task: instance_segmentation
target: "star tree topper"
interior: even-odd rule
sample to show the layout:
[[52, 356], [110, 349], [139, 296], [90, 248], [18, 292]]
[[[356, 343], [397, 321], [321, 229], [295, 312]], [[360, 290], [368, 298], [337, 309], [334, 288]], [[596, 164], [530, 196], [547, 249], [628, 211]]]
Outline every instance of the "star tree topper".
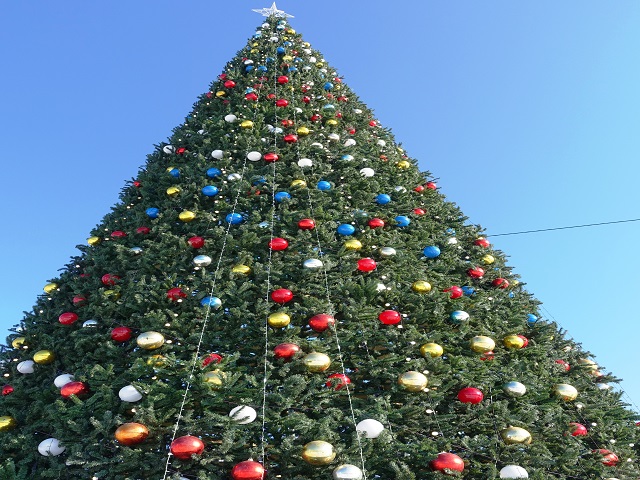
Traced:
[[279, 10], [276, 5], [276, 2], [273, 2], [272, 6], [269, 8], [256, 9], [252, 9], [252, 11], [259, 13], [266, 17], [273, 16], [283, 18], [294, 18], [294, 16], [286, 13], [282, 10]]

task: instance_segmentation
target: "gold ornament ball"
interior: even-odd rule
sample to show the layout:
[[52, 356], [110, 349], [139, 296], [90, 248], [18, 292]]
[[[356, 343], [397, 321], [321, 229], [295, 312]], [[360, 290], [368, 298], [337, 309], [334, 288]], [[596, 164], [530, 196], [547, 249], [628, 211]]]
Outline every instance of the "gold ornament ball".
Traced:
[[588, 371], [593, 372], [593, 371], [597, 371], [598, 367], [598, 365], [593, 361], [589, 359], [585, 358], [581, 358], [578, 360], [578, 364], [582, 366]]
[[336, 452], [333, 446], [329, 442], [316, 440], [308, 443], [303, 447], [302, 458], [308, 463], [312, 465], [319, 466], [327, 465], [333, 461], [336, 455]]
[[293, 188], [304, 188], [308, 185], [307, 184], [304, 180], [297, 179], [293, 181], [292, 181], [290, 185]]
[[179, 194], [180, 192], [180, 188], [174, 186], [167, 188], [166, 192], [168, 196], [173, 197]]
[[297, 32], [294, 29], [290, 28], [288, 30], [287, 28], [287, 33], [291, 34], [295, 34]]
[[419, 372], [415, 371], [411, 371], [403, 373], [399, 376], [398, 380], [398, 384], [405, 390], [411, 392], [419, 392], [423, 390], [427, 387], [428, 382], [427, 377], [423, 374]]
[[520, 337], [517, 335], [507, 335], [503, 340], [503, 344], [506, 348], [513, 349], [519, 349], [523, 347], [524, 345], [524, 340]]
[[396, 166], [400, 169], [408, 169], [411, 165], [412, 164], [408, 161], [404, 160], [397, 162]]
[[421, 355], [426, 358], [428, 356], [435, 358], [439, 357], [443, 355], [444, 351], [442, 346], [436, 343], [425, 343], [420, 348]]
[[309, 372], [316, 373], [323, 372], [329, 368], [331, 361], [329, 357], [325, 354], [317, 352], [313, 352], [308, 354], [302, 359], [303, 363]]
[[362, 244], [359, 240], [355, 239], [348, 239], [344, 244], [344, 248], [348, 250], [354, 250], [356, 251], [361, 249], [362, 248]]
[[161, 367], [166, 365], [166, 360], [164, 356], [160, 355], [154, 355], [150, 357], [149, 357], [147, 361], [147, 365], [154, 367]]
[[310, 130], [306, 127], [302, 126], [297, 129], [297, 134], [301, 136], [305, 136], [309, 134], [310, 132]]
[[488, 255], [484, 255], [481, 260], [485, 265], [489, 265], [494, 263], [495, 262], [495, 258], [491, 255], [487, 254]]
[[432, 288], [431, 284], [425, 281], [415, 281], [412, 285], [412, 290], [417, 293], [426, 293], [430, 292]]
[[290, 55], [286, 55], [282, 57], [282, 60], [285, 62], [289, 62], [293, 61], [293, 57]]
[[96, 236], [93, 236], [87, 239], [87, 243], [91, 246], [94, 246], [100, 243], [101, 242], [101, 238]]
[[11, 430], [17, 426], [17, 422], [16, 421], [13, 417], [9, 416], [0, 416], [0, 432], [3, 432]]
[[326, 121], [326, 125], [330, 126], [334, 126], [338, 125], [338, 121], [334, 119], [329, 119]]
[[217, 91], [216, 93], [216, 97], [218, 97], [218, 98], [226, 96], [226, 92], [224, 91]]
[[470, 347], [474, 352], [481, 353], [486, 353], [491, 351], [495, 348], [495, 344], [494, 340], [489, 337], [485, 336], [474, 336], [470, 341]]
[[137, 338], [137, 342], [138, 346], [146, 350], [153, 350], [159, 348], [164, 344], [165, 340], [164, 336], [161, 333], [153, 331], [149, 331], [140, 334]]
[[308, 42], [304, 42], [303, 45], [303, 47], [308, 48], [310, 47], [310, 43]]
[[226, 374], [220, 370], [215, 370], [207, 372], [203, 375], [203, 381], [215, 389], [221, 387], [226, 376]]
[[283, 312], [276, 312], [268, 316], [268, 323], [270, 327], [277, 328], [283, 328], [289, 325], [291, 320], [290, 316]]
[[242, 264], [238, 264], [232, 267], [232, 273], [240, 274], [243, 275], [247, 275], [251, 273], [251, 269], [249, 266]]
[[245, 120], [241, 122], [240, 126], [245, 129], [249, 129], [253, 128], [254, 123], [252, 121], [248, 120]]
[[139, 423], [135, 423], [126, 423], [117, 428], [115, 432], [115, 439], [120, 443], [128, 446], [135, 445], [144, 441], [149, 436], [149, 429], [144, 425]]
[[52, 351], [48, 350], [41, 350], [36, 352], [33, 356], [33, 360], [38, 364], [44, 365], [51, 364], [55, 359], [55, 355]]
[[108, 299], [115, 300], [119, 299], [121, 295], [119, 291], [108, 289], [110, 290], [106, 290], [103, 292], [103, 296]]
[[562, 400], [567, 401], [572, 401], [576, 399], [578, 395], [577, 389], [571, 385], [567, 384], [558, 384], [554, 386], [553, 392], [556, 396]]
[[500, 432], [501, 437], [505, 443], [509, 445], [516, 444], [524, 444], [528, 445], [532, 442], [532, 438], [530, 432], [522, 428], [518, 427], [509, 426], [508, 428], [504, 429]]
[[319, 62], [317, 63], [316, 64], [317, 68], [322, 68], [324, 67], [324, 63], [323, 62]]
[[190, 222], [196, 218], [196, 214], [194, 212], [186, 210], [186, 211], [181, 212], [179, 215], [179, 219], [184, 222]]
[[16, 349], [20, 348], [25, 345], [26, 339], [27, 338], [20, 336], [22, 337], [16, 337], [12, 342], [12, 347]]
[[45, 285], [43, 289], [47, 294], [51, 293], [55, 291], [59, 288], [58, 284], [54, 283], [49, 283]]

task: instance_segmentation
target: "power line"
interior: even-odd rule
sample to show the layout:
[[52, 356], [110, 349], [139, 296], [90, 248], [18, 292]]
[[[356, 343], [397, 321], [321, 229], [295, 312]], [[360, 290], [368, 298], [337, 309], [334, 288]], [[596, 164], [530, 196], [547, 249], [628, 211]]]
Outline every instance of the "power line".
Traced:
[[635, 222], [640, 221], [640, 217], [635, 219], [631, 219], [625, 220], [604, 222], [598, 223], [576, 225], [542, 229], [523, 231], [504, 233], [499, 234], [485, 235], [488, 237], [506, 236], [534, 233], [570, 229], [590, 227], [606, 225], [624, 223]]

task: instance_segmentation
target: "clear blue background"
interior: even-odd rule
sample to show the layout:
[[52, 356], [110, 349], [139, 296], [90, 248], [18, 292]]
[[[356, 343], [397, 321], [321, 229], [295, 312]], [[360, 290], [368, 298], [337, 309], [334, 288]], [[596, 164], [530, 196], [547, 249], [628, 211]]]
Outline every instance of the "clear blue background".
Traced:
[[[438, 177], [442, 191], [490, 234], [639, 217], [640, 139], [640, 3], [635, 0], [608, 2], [587, 0], [485, 1], [395, 1], [306, 2], [283, 0], [277, 5], [296, 16], [291, 23], [338, 71], [419, 163]], [[0, 186], [2, 274], [0, 278], [0, 330], [18, 323], [47, 283], [87, 239], [89, 230], [109, 211], [126, 179], [134, 178], [146, 155], [180, 123], [196, 99], [263, 21], [250, 9], [270, 6], [270, 0], [186, 1], [60, 1], [0, 2]], [[492, 241], [511, 256], [511, 263], [547, 311], [610, 371], [626, 380], [622, 385], [633, 401], [640, 403], [637, 340], [640, 330], [636, 301], [640, 292], [638, 249], [640, 222], [610, 226], [497, 238]]]

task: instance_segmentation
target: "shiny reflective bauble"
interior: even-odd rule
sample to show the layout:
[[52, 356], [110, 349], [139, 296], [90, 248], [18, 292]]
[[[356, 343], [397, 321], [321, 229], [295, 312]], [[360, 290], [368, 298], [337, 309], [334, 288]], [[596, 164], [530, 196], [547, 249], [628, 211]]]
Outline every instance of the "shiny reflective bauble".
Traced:
[[296, 353], [300, 352], [300, 348], [298, 345], [291, 343], [283, 343], [274, 347], [274, 356], [278, 359], [282, 359], [286, 362], [292, 360]]
[[508, 395], [514, 397], [519, 397], [525, 395], [527, 390], [525, 385], [519, 382], [515, 381], [509, 381], [503, 385], [503, 391]]
[[48, 350], [40, 350], [34, 354], [33, 359], [35, 363], [43, 365], [50, 364], [55, 360], [55, 355], [52, 351]]
[[239, 463], [234, 466], [231, 472], [231, 476], [233, 480], [261, 480], [265, 478], [266, 474], [263, 466], [258, 462], [252, 460], [248, 460]]
[[464, 461], [458, 456], [452, 453], [447, 452], [443, 452], [438, 454], [437, 458], [429, 462], [430, 467], [434, 470], [441, 472], [447, 475], [453, 475], [464, 470]]
[[289, 325], [291, 321], [291, 319], [289, 315], [283, 312], [276, 312], [270, 315], [269, 314], [267, 321], [268, 325], [274, 328], [283, 328]]
[[242, 405], [234, 408], [230, 411], [229, 416], [233, 420], [238, 424], [248, 424], [252, 422], [257, 418], [257, 414], [256, 410], [249, 406]]
[[524, 347], [525, 343], [523, 339], [519, 336], [514, 334], [515, 335], [510, 335], [506, 336], [503, 340], [503, 344], [506, 348], [513, 349], [519, 349]]
[[122, 401], [131, 403], [136, 402], [142, 399], [143, 397], [142, 393], [133, 385], [127, 385], [119, 390], [118, 396]]
[[172, 441], [170, 448], [172, 454], [179, 459], [184, 460], [190, 459], [192, 455], [198, 455], [203, 453], [205, 446], [201, 439], [188, 435], [186, 436], [179, 437]]
[[11, 430], [17, 426], [17, 422], [16, 421], [13, 417], [9, 416], [0, 416], [0, 432], [5, 432]]
[[344, 248], [347, 250], [359, 250], [362, 248], [362, 244], [359, 240], [355, 239], [348, 239], [344, 244]]
[[532, 440], [531, 434], [526, 430], [520, 427], [515, 427], [511, 426], [504, 429], [500, 432], [500, 436], [506, 444], [530, 444]]
[[576, 399], [578, 395], [577, 389], [571, 385], [567, 384], [558, 384], [554, 386], [553, 392], [556, 396], [562, 400], [567, 401], [572, 401]]
[[426, 293], [430, 292], [432, 288], [431, 284], [425, 281], [415, 281], [412, 285], [412, 290], [417, 293]]
[[54, 283], [49, 283], [45, 285], [43, 289], [45, 292], [45, 293], [49, 294], [55, 291], [59, 288], [58, 284]]
[[320, 441], [316, 440], [308, 443], [303, 448], [302, 457], [308, 464], [319, 466], [326, 465], [332, 462], [336, 456], [336, 452], [333, 446], [329, 443], [325, 441]]
[[381, 434], [384, 429], [384, 425], [377, 420], [373, 419], [366, 419], [359, 422], [356, 426], [356, 430], [358, 433], [363, 435], [367, 438], [377, 438]]
[[251, 273], [251, 269], [249, 266], [242, 264], [238, 264], [233, 267], [232, 268], [232, 273], [240, 274], [243, 275], [247, 275]]
[[164, 344], [165, 340], [164, 336], [161, 333], [153, 331], [149, 331], [140, 334], [136, 340], [138, 346], [146, 350], [151, 350], [159, 348]]
[[86, 383], [77, 381], [74, 381], [67, 383], [61, 388], [60, 392], [63, 398], [68, 398], [74, 395], [80, 397], [89, 393], [89, 387]]
[[428, 355], [432, 358], [436, 358], [442, 356], [444, 352], [443, 347], [436, 343], [425, 343], [420, 348], [421, 355], [426, 358]]
[[495, 347], [495, 342], [490, 337], [484, 336], [476, 336], [471, 339], [469, 343], [471, 348], [474, 352], [481, 353], [486, 353], [493, 350]]
[[203, 375], [203, 381], [213, 388], [216, 389], [222, 386], [225, 377], [225, 373], [219, 370], [215, 370], [207, 372]]
[[344, 464], [335, 468], [333, 472], [333, 480], [359, 480], [363, 479], [363, 474], [361, 470], [357, 466], [349, 464]]
[[25, 344], [26, 340], [26, 338], [22, 336], [21, 336], [13, 339], [11, 343], [12, 347], [16, 349], [20, 348]]
[[318, 352], [313, 352], [307, 355], [301, 360], [309, 372], [316, 373], [322, 372], [326, 371], [329, 367], [331, 363], [330, 358], [326, 354]]
[[398, 379], [398, 383], [402, 389], [411, 392], [419, 392], [424, 390], [427, 386], [428, 382], [427, 377], [423, 374], [419, 372], [415, 371], [410, 371], [404, 373], [400, 375]]
[[120, 443], [127, 446], [130, 446], [138, 444], [144, 441], [149, 436], [149, 429], [144, 425], [139, 423], [135, 423], [126, 423], [117, 428], [115, 432], [115, 439]]
[[500, 475], [500, 479], [524, 479], [529, 478], [527, 471], [523, 468], [519, 466], [513, 465], [507, 465], [501, 469], [499, 473]]
[[38, 451], [41, 455], [46, 456], [57, 456], [64, 452], [66, 449], [60, 442], [58, 439], [53, 438], [49, 438], [39, 443], [38, 447]]

